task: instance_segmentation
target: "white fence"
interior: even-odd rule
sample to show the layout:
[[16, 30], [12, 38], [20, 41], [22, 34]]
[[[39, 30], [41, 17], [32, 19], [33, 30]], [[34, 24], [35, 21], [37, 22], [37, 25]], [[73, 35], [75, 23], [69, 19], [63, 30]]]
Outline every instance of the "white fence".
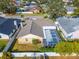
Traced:
[[61, 55], [54, 52], [43, 52], [45, 53], [36, 52], [38, 53], [34, 52], [36, 53], [32, 52], [25, 52], [23, 53], [19, 52], [15, 53], [17, 52], [11, 54], [15, 57], [22, 57], [26, 56], [30, 57], [39, 56], [43, 55], [41, 56], [59, 56]]
[[[62, 56], [58, 53], [54, 52], [41, 52], [43, 53], [39, 52], [11, 52], [12, 56], [15, 57], [22, 57], [26, 56], [29, 57], [33, 57], [46, 56]], [[79, 55], [78, 55], [74, 53], [70, 55], [67, 54], [67, 55], [64, 56], [79, 56]], [[1, 52], [0, 52], [0, 56], [1, 58], [3, 53]]]

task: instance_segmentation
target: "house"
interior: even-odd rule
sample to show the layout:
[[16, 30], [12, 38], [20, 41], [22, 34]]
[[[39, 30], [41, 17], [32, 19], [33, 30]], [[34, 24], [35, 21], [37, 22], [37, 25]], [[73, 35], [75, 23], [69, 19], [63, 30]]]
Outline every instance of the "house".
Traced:
[[27, 13], [27, 14], [40, 13], [42, 11], [40, 7], [38, 6], [37, 5], [35, 2], [29, 2], [31, 3], [27, 2], [22, 8], [17, 8], [17, 11], [15, 12], [20, 13]]
[[[56, 26], [55, 28], [53, 21], [49, 19], [44, 19], [44, 18], [40, 16], [41, 17], [37, 16], [30, 16], [29, 19], [26, 19], [26, 24], [28, 24], [24, 26], [21, 30], [17, 36], [18, 43], [21, 44], [25, 44], [32, 43], [32, 40], [35, 39], [39, 40], [42, 44], [44, 39], [49, 39], [46, 41], [52, 41], [50, 40], [54, 41], [53, 40], [51, 36], [50, 30], [55, 30], [56, 30]], [[49, 37], [46, 37], [46, 35], [49, 35]], [[46, 31], [47, 29], [47, 33]], [[54, 31], [52, 31], [52, 32], [53, 32]], [[46, 33], [45, 34], [45, 32], [46, 32]], [[56, 40], [55, 39], [55, 41], [56, 41]]]
[[77, 17], [78, 18], [66, 17], [61, 17], [57, 18], [58, 25], [57, 25], [61, 30], [65, 38], [74, 39], [79, 39], [79, 18]]
[[18, 7], [19, 6], [22, 4], [23, 0], [12, 0], [12, 3]]
[[63, 0], [63, 2], [70, 3], [74, 0]]
[[16, 30], [16, 28], [17, 30], [20, 24], [20, 19], [16, 19], [8, 18], [0, 17], [0, 39], [8, 39], [13, 35]]
[[73, 14], [75, 9], [75, 7], [71, 6], [66, 6], [67, 14]]

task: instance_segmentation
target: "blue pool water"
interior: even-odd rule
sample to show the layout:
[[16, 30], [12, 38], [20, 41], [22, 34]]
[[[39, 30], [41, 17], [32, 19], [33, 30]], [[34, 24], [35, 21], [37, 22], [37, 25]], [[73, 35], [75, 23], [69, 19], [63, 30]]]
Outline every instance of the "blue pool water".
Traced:
[[60, 39], [55, 29], [45, 29], [46, 42], [46, 46], [51, 46], [52, 47], [53, 46], [60, 41]]

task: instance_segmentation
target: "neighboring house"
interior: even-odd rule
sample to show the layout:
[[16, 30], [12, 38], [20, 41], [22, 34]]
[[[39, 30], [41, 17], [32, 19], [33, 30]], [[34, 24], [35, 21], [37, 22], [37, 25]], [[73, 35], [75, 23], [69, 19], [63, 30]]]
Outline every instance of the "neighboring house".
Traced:
[[62, 1], [67, 3], [70, 2], [70, 3], [74, 0], [64, 0]]
[[40, 13], [41, 12], [41, 8], [37, 6], [36, 7], [32, 7], [29, 11], [35, 13]]
[[[26, 19], [26, 23], [27, 25], [23, 27], [17, 36], [18, 42], [19, 44], [23, 44], [32, 43], [33, 38], [34, 39], [38, 39], [37, 40], [41, 41], [41, 43], [43, 43], [43, 39], [45, 39], [45, 34], [44, 36], [45, 32], [44, 34], [44, 28], [47, 27], [49, 27], [46, 29], [49, 29], [50, 26], [53, 30], [53, 26], [54, 27], [55, 27], [53, 23], [53, 21], [49, 19], [45, 19], [42, 17], [34, 16], [30, 16], [29, 19]], [[54, 30], [55, 29], [57, 28], [54, 28]], [[48, 32], [48, 34], [49, 34], [49, 33]], [[50, 39], [49, 38], [49, 40], [50, 40]]]
[[17, 7], [21, 5], [23, 1], [24, 0], [12, 0], [13, 4], [17, 6]]
[[36, 13], [40, 13], [41, 12], [41, 8], [39, 6], [38, 7], [36, 3], [27, 3], [22, 7], [24, 8], [17, 8], [17, 11], [15, 12], [20, 13], [32, 13], [30, 14]]
[[0, 39], [9, 39], [9, 37], [11, 37], [13, 35], [16, 30], [16, 28], [17, 30], [20, 24], [20, 19], [16, 19], [8, 18], [0, 17]]
[[65, 37], [65, 38], [74, 39], [79, 39], [79, 18], [75, 18], [67, 17], [59, 17], [58, 19], [57, 17], [58, 25], [59, 29], [60, 28], [63, 33]]
[[71, 6], [66, 6], [67, 14], [73, 14], [75, 9], [75, 7]]

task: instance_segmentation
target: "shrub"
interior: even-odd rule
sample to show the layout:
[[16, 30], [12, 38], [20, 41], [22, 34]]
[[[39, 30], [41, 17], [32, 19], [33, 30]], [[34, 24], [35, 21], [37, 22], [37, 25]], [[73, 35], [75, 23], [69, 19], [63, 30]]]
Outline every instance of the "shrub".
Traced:
[[69, 55], [73, 53], [79, 54], [79, 43], [77, 42], [72, 41], [74, 42], [66, 42], [62, 41], [60, 42], [55, 46], [54, 51], [61, 54], [62, 55], [64, 55], [69, 54]]
[[12, 56], [10, 52], [3, 52], [2, 59], [12, 59]]
[[59, 36], [62, 41], [65, 41], [65, 39], [62, 35], [62, 31], [59, 29], [60, 30], [56, 29], [57, 32]]
[[33, 44], [37, 44], [41, 43], [41, 41], [37, 39], [33, 39], [32, 42]]

